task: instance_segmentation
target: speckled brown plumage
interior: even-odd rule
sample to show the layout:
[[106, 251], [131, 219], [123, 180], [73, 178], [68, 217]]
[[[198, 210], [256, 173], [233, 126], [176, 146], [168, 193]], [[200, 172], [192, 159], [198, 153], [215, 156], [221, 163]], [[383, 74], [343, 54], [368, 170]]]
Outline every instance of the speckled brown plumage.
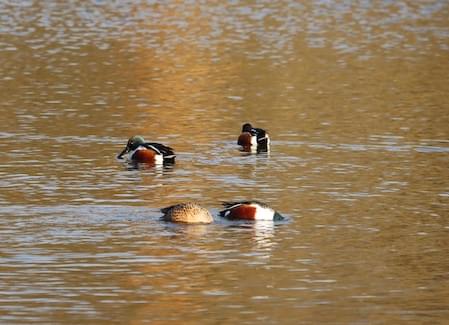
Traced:
[[208, 210], [202, 207], [195, 203], [191, 202], [182, 203], [171, 206], [161, 209], [161, 211], [164, 215], [162, 216], [162, 220], [174, 222], [179, 223], [210, 223], [214, 221], [211, 215]]

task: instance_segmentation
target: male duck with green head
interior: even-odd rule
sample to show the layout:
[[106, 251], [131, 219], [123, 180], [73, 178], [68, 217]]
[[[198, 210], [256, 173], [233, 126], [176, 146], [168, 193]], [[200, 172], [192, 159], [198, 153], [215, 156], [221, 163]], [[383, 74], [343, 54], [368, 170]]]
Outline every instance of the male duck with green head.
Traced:
[[117, 157], [119, 159], [123, 159], [131, 163], [141, 164], [142, 163], [151, 165], [166, 164], [174, 164], [176, 156], [172, 148], [158, 143], [146, 142], [142, 136], [134, 136], [129, 139], [127, 144], [125, 148]]

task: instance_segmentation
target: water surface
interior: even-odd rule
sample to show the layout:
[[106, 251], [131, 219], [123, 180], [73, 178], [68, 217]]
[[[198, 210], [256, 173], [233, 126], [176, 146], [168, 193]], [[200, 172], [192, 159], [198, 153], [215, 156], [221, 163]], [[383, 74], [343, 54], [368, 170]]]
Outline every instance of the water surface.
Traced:
[[[449, 274], [449, 113], [449, 7], [446, 1], [310, 1], [303, 5], [292, 1], [236, 1], [227, 3], [132, 1], [110, 3], [102, 1], [55, 1], [2, 1], [0, 9], [0, 322], [8, 324], [51, 323], [77, 324], [82, 323], [185, 323], [386, 324], [443, 324], [448, 320]], [[172, 168], [131, 169], [114, 159], [134, 133], [175, 148], [178, 163]], [[246, 224], [227, 222], [217, 217], [222, 200], [259, 199], [271, 205], [288, 218], [287, 222]], [[189, 226], [172, 225], [159, 221], [161, 206], [194, 199], [211, 210], [217, 220], [213, 225]], [[273, 140], [270, 154], [250, 155], [240, 152], [235, 144], [242, 123], [249, 121], [268, 130]]]

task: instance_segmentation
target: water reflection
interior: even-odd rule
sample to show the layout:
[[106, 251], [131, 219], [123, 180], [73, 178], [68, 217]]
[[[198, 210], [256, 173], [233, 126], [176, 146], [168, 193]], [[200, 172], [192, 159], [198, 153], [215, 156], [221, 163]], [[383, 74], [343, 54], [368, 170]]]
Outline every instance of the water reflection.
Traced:
[[269, 258], [273, 249], [275, 245], [274, 237], [275, 235], [275, 223], [268, 221], [258, 221], [251, 223], [241, 223], [230, 227], [245, 229], [252, 238], [254, 244], [254, 255], [252, 256], [257, 256], [259, 258]]
[[[223, 323], [362, 323], [445, 322], [448, 317], [446, 275], [447, 270], [448, 152], [448, 4], [444, 1], [312, 1], [303, 4], [291, 1], [212, 3], [134, 1], [112, 2], [98, 0], [66, 2], [50, 1], [0, 2], [0, 163], [0, 314], [7, 323], [140, 323], [144, 322]], [[179, 201], [196, 200], [215, 211], [222, 201], [258, 198], [293, 217], [285, 224], [261, 223], [231, 223], [218, 219], [213, 225], [188, 227], [159, 222], [159, 208]], [[130, 168], [114, 159], [131, 134], [143, 134], [153, 141], [170, 144], [178, 155], [174, 168]], [[270, 154], [240, 153], [235, 138], [246, 120], [268, 128], [272, 141]]]

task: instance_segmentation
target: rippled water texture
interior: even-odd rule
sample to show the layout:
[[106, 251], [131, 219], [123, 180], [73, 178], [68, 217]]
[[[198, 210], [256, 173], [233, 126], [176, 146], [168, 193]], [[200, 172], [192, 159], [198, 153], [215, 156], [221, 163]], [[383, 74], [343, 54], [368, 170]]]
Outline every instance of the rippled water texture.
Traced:
[[[172, 323], [195, 324], [446, 324], [449, 316], [449, 2], [434, 0], [410, 1], [237, 1], [223, 2], [189, 1], [7, 1], [0, 1], [0, 322], [7, 324], [111, 324]], [[177, 152], [177, 164], [171, 168], [133, 169], [114, 159], [134, 133], [170, 146]], [[286, 222], [245, 224], [220, 220], [217, 215], [223, 200], [260, 199], [288, 217]], [[159, 221], [161, 206], [194, 199], [212, 211], [216, 223], [198, 226], [172, 225]], [[273, 140], [270, 154], [244, 154], [235, 145], [242, 123], [249, 121], [268, 130]]]

